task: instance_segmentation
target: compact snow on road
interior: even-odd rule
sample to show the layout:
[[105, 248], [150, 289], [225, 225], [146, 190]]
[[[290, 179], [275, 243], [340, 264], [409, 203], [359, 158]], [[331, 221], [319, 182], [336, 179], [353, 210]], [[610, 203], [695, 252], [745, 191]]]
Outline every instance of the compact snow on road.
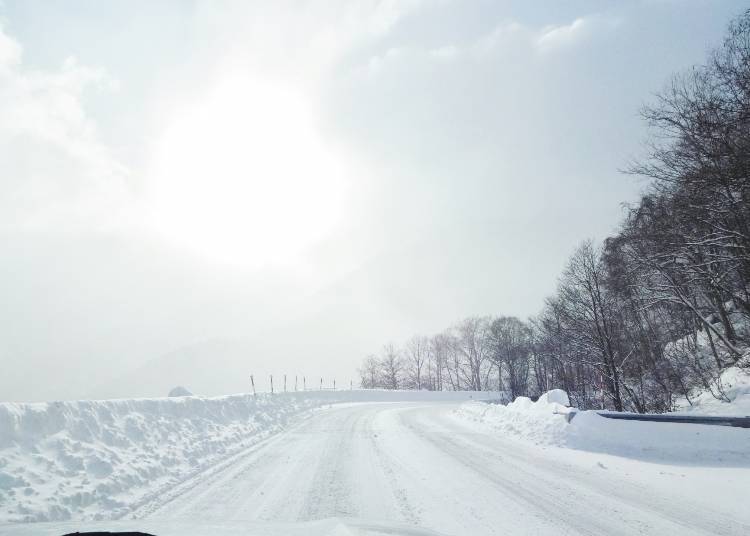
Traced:
[[[333, 406], [250, 449], [232, 463], [188, 481], [134, 513], [141, 522], [195, 519], [204, 522], [226, 522], [235, 520], [304, 521], [333, 517], [352, 517], [421, 527], [449, 534], [557, 535], [708, 534], [750, 534], [750, 517], [690, 487], [720, 488], [728, 473], [713, 467], [710, 473], [660, 465], [556, 448], [544, 448], [484, 432], [454, 416], [455, 404], [435, 403], [388, 403]], [[674, 490], [675, 482], [684, 482], [683, 490]]]

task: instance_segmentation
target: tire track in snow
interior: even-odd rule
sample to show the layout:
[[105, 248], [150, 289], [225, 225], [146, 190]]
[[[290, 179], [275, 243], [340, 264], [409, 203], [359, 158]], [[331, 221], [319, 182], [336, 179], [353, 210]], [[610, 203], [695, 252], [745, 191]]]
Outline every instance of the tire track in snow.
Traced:
[[356, 439], [356, 431], [359, 421], [364, 417], [360, 412], [350, 412], [341, 424], [337, 423], [333, 426], [328, 425], [322, 432], [328, 436], [323, 450], [318, 455], [318, 466], [307, 490], [304, 508], [298, 516], [298, 520], [305, 521], [320, 519], [330, 517], [353, 517], [357, 515], [352, 498], [353, 491], [349, 476], [351, 472], [353, 443]]
[[[406, 410], [404, 414], [411, 430], [431, 430], [425, 434], [435, 445], [436, 437], [440, 439], [438, 444], [453, 456], [478, 472], [493, 476], [501, 486], [506, 472], [513, 475], [510, 484], [517, 479], [515, 493], [539, 504], [554, 504], [553, 514], [559, 509], [558, 517], [570, 520], [569, 512], [583, 513], [582, 517], [589, 517], [595, 527], [605, 520], [604, 532], [611, 534], [626, 528], [625, 534], [639, 533], [656, 534], [673, 533], [703, 535], [724, 534], [750, 534], [750, 526], [721, 514], [715, 514], [701, 505], [682, 505], [670, 498], [657, 495], [642, 486], [608, 475], [611, 481], [595, 481], [575, 466], [566, 466], [545, 458], [543, 450], [533, 445], [524, 448], [488, 435], [451, 425], [445, 415], [438, 419], [433, 415]], [[536, 489], [552, 490], [554, 493], [538, 493]], [[493, 465], [506, 469], [502, 471], [493, 470]], [[588, 515], [583, 505], [590, 505]], [[528, 484], [523, 490], [519, 484]], [[418, 417], [422, 417], [421, 425]]]
[[615, 477], [608, 481], [577, 464], [564, 464], [542, 448], [506, 440], [462, 425], [447, 415], [452, 406], [436, 404], [373, 404], [332, 408], [318, 413], [226, 462], [223, 466], [195, 478], [140, 512], [158, 517], [217, 520], [235, 519], [289, 521], [352, 516], [382, 522], [400, 522], [454, 534], [572, 535], [679, 534], [684, 536], [711, 533], [745, 535], [748, 524], [716, 517], [715, 513], [690, 504], [667, 505], [671, 497], [661, 497], [635, 482]]
[[[628, 507], [681, 526], [680, 532], [689, 534], [698, 530], [702, 534], [750, 534], [750, 525], [734, 518], [729, 513], [713, 511], [702, 504], [681, 498], [677, 500], [672, 496], [656, 493], [648, 486], [632, 480], [626, 480], [609, 474], [604, 479], [600, 474], [584, 471], [578, 466], [546, 458], [543, 451], [534, 460], [534, 464], [530, 465], [527, 458], [512, 441], [502, 440], [490, 434], [478, 433], [466, 433], [466, 428], [460, 426], [459, 422], [451, 418], [441, 418], [442, 429], [463, 443], [470, 443], [474, 449], [484, 450], [491, 457], [501, 445], [504, 455], [520, 465], [533, 478], [538, 478], [539, 474], [553, 476], [558, 482], [574, 481], [578, 489], [603, 496], [610, 502], [616, 502], [620, 509]], [[432, 418], [430, 426], [440, 426]]]
[[534, 535], [543, 534], [560, 534], [558, 521], [553, 525], [542, 519], [528, 504], [511, 501], [494, 486], [470, 473], [451, 456], [415, 435], [400, 422], [400, 414], [407, 408], [402, 407], [382, 411], [378, 416], [381, 431], [378, 442], [380, 450], [385, 454], [386, 464], [391, 467], [395, 481], [391, 486], [402, 491], [408, 499], [412, 521], [426, 528], [457, 535], [470, 534]]
[[420, 525], [420, 519], [409, 501], [409, 498], [405, 488], [401, 484], [397, 476], [398, 462], [387, 454], [386, 450], [378, 440], [378, 434], [374, 432], [370, 434], [370, 444], [378, 467], [386, 477], [389, 486], [398, 507], [399, 513], [405, 522], [416, 525]]
[[[564, 495], [565, 490], [560, 487], [543, 480], [529, 482], [519, 478], [525, 476], [517, 471], [517, 467], [505, 465], [506, 471], [497, 471], [488, 461], [487, 457], [443, 434], [435, 434], [430, 431], [419, 430], [412, 424], [403, 424], [419, 440], [430, 444], [471, 471], [473, 477], [489, 482], [504, 495], [505, 500], [512, 502], [534, 513], [533, 517], [549, 526], [557, 526], [563, 534], [597, 536], [603, 534], [628, 536], [633, 533], [630, 526], [624, 530], [609, 523], [602, 523], [600, 516], [582, 514], [582, 503], [573, 497]], [[553, 493], [544, 493], [538, 490], [551, 488]], [[506, 462], [501, 456], [497, 461]]]
[[[272, 435], [262, 440], [243, 451], [235, 454], [196, 474], [192, 474], [189, 478], [172, 485], [169, 489], [159, 490], [134, 507], [133, 511], [125, 516], [135, 519], [158, 515], [168, 511], [177, 503], [181, 505], [181, 509], [171, 515], [176, 515], [182, 511], [189, 511], [192, 504], [198, 503], [207, 496], [216, 494], [218, 487], [229, 478], [233, 478], [239, 473], [250, 471], [257, 463], [259, 458], [266, 454], [266, 450], [273, 450], [272, 446], [279, 441], [283, 432]], [[294, 426], [301, 426], [300, 422]]]
[[[581, 507], [571, 510], [572, 502], [524, 488], [512, 471], [505, 475], [497, 475], [485, 457], [469, 448], [454, 449], [447, 438], [430, 430], [421, 429], [406, 421], [403, 416], [424, 411], [419, 408], [400, 408], [394, 415], [394, 425], [398, 427], [401, 441], [410, 445], [409, 451], [427, 460], [432, 460], [438, 470], [446, 472], [456, 479], [460, 478], [473, 484], [474, 493], [467, 497], [466, 488], [461, 487], [460, 510], [453, 509], [461, 523], [472, 523], [466, 529], [473, 533], [512, 534], [562, 534], [596, 536], [603, 534], [631, 535], [594, 518], [584, 518], [567, 512], [578, 512]], [[425, 522], [439, 530], [428, 518], [436, 514], [433, 504], [428, 506]], [[408, 464], [410, 460], [401, 460], [402, 465]], [[523, 519], [523, 523], [516, 522]]]

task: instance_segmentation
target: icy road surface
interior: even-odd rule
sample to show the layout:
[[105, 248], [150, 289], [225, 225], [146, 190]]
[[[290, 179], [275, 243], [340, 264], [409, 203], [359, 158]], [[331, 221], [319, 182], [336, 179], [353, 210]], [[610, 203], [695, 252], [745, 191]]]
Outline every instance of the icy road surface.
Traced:
[[237, 520], [304, 521], [335, 517], [350, 517], [416, 526], [453, 535], [549, 535], [750, 534], [750, 516], [743, 504], [748, 494], [747, 468], [669, 466], [553, 447], [545, 448], [481, 431], [452, 414], [457, 404], [433, 403], [382, 403], [332, 406], [239, 455], [214, 470], [185, 483], [157, 501], [143, 506], [134, 513], [143, 522], [160, 520], [222, 522]]

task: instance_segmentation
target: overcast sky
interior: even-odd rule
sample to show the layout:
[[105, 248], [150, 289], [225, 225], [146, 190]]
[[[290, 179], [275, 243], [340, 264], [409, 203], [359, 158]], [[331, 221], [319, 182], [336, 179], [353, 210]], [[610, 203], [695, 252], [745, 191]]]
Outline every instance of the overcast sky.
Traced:
[[[583, 239], [607, 237], [622, 217], [622, 203], [634, 200], [645, 185], [618, 172], [639, 152], [646, 133], [637, 109], [675, 73], [701, 61], [745, 2], [712, 0], [570, 1], [374, 1], [268, 2], [2, 1], [0, 8], [0, 401], [83, 397], [99, 389], [101, 396], [129, 395], [129, 384], [116, 378], [167, 353], [238, 340], [249, 371], [334, 376], [347, 384], [362, 357], [389, 342], [438, 331], [464, 316], [491, 314], [531, 315], [539, 310], [572, 249]], [[114, 377], [120, 391], [100, 390]], [[204, 354], [195, 367], [209, 367]], [[240, 388], [230, 382], [213, 390]]]

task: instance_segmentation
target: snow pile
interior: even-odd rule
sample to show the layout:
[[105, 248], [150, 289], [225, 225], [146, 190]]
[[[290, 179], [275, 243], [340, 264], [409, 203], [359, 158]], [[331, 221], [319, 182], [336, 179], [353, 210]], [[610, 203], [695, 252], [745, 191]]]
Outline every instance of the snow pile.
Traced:
[[[690, 424], [616, 420], [603, 417], [595, 411], [579, 411], [566, 407], [567, 397], [564, 392], [558, 390], [543, 395], [536, 403], [522, 396], [506, 406], [477, 402], [465, 403], [455, 413], [456, 417], [510, 437], [545, 445], [550, 445], [662, 463], [674, 463], [704, 465], [725, 465], [750, 466], [750, 429]], [[738, 397], [745, 397], [744, 387], [738, 387]]]
[[0, 403], [0, 522], [104, 518], [114, 518], [124, 515], [130, 507], [229, 456], [247, 448], [280, 429], [293, 417], [326, 401], [311, 397], [234, 395], [214, 398], [186, 397], [154, 399], [59, 402], [24, 404]]
[[560, 444], [563, 440], [567, 423], [567, 414], [571, 411], [567, 394], [564, 390], [556, 389], [543, 394], [536, 403], [526, 397], [518, 397], [512, 402], [506, 405], [490, 404], [479, 402], [471, 402], [463, 404], [456, 413], [459, 417], [488, 426], [506, 434], [541, 444]]

